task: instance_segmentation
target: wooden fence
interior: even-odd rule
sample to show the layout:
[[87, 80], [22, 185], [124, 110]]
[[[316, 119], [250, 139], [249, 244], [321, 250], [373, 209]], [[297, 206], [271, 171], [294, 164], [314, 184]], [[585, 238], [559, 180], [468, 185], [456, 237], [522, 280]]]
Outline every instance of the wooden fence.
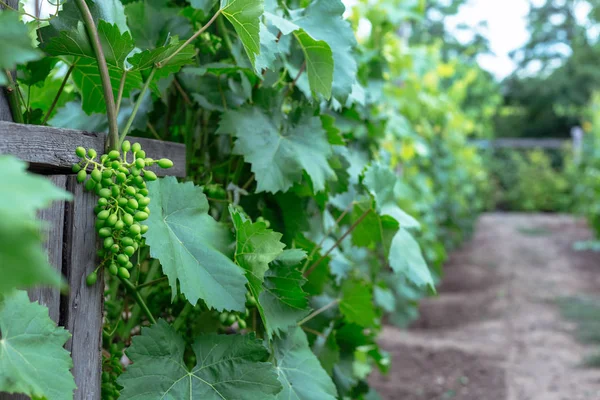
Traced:
[[[64, 347], [71, 352], [74, 365], [73, 373], [77, 387], [75, 399], [97, 400], [101, 399], [102, 319], [104, 282], [101, 272], [97, 284], [92, 287], [86, 286], [86, 276], [96, 268], [97, 237], [94, 227], [95, 217], [92, 211], [97, 202], [95, 194], [83, 191], [83, 185], [77, 183], [71, 168], [73, 164], [79, 161], [74, 152], [77, 146], [103, 150], [107, 136], [103, 134], [5, 122], [11, 115], [0, 87], [0, 154], [11, 154], [29, 163], [31, 172], [45, 176], [57, 186], [71, 192], [74, 196], [73, 202], [56, 202], [48, 209], [42, 211], [39, 216], [47, 223], [48, 228], [45, 245], [51, 264], [65, 276], [70, 290], [63, 296], [57, 288], [35, 288], [28, 291], [30, 299], [48, 307], [50, 317], [60, 325], [68, 329], [72, 336]], [[179, 144], [143, 139], [136, 139], [152, 158], [170, 158], [174, 163], [174, 167], [167, 174], [180, 177], [185, 176], [185, 147]], [[0, 393], [0, 400], [21, 400], [29, 397]], [[156, 175], [164, 175], [166, 171], [155, 168]]]

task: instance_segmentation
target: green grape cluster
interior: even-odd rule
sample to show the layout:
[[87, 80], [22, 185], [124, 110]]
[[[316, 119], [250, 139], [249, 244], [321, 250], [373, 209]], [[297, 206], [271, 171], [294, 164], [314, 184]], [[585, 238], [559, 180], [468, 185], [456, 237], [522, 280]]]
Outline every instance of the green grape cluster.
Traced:
[[216, 312], [214, 313], [214, 317], [219, 319], [219, 321], [223, 326], [228, 327], [232, 325], [237, 322], [240, 329], [247, 329], [247, 320], [250, 315], [250, 308], [257, 307], [257, 302], [256, 298], [249, 293], [246, 293], [246, 308], [244, 313], [223, 311], [222, 313]]
[[102, 248], [97, 252], [101, 262], [96, 270], [87, 277], [87, 284], [91, 286], [97, 282], [97, 270], [103, 266], [107, 267], [110, 274], [125, 279], [130, 279], [130, 271], [134, 265], [130, 259], [143, 244], [142, 235], [147, 232], [148, 226], [141, 223], [149, 217], [150, 211], [148, 207], [150, 203], [146, 182], [157, 180], [156, 174], [146, 168], [156, 164], [163, 169], [173, 167], [173, 162], [168, 159], [155, 160], [146, 156], [139, 143], [132, 144], [125, 140], [122, 145], [122, 152], [114, 150], [99, 157], [94, 149], [76, 148], [76, 154], [82, 160], [73, 166], [73, 171], [77, 173], [77, 181], [84, 184], [86, 190], [93, 191], [100, 197], [94, 210], [96, 217], [96, 229], [102, 241]]
[[121, 363], [121, 359], [123, 355], [123, 352], [118, 345], [113, 343], [106, 352], [103, 352], [103, 358], [102, 365], [103, 367], [101, 388], [102, 392], [102, 399], [112, 400], [118, 398], [121, 387], [117, 383], [118, 377], [122, 374], [123, 370]]

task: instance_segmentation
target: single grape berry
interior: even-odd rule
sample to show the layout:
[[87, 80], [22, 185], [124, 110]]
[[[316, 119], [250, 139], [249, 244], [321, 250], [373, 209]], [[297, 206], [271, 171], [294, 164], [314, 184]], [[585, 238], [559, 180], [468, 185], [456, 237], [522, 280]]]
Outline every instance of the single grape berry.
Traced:
[[117, 150], [113, 150], [108, 153], [108, 157], [112, 160], [116, 160], [116, 159], [120, 158], [120, 154]]
[[97, 281], [98, 277], [96, 272], [93, 272], [89, 274], [86, 279], [86, 284], [89, 286], [93, 286]]
[[165, 169], [173, 167], [173, 163], [171, 160], [164, 158], [157, 161], [157, 162], [159, 166], [160, 167]]
[[131, 148], [131, 150], [135, 153], [139, 152], [141, 150], [141, 146], [140, 144], [136, 142], [135, 144], [134, 142]]
[[122, 144], [122, 150], [124, 153], [129, 152], [131, 148], [131, 144], [129, 140], [125, 140]]
[[87, 153], [89, 157], [89, 158], [94, 159], [96, 158], [97, 154], [97, 152], [93, 149], [89, 148]]
[[129, 279], [130, 278], [130, 274], [128, 270], [124, 267], [120, 267], [118, 270], [118, 276], [121, 278], [125, 279]]
[[144, 178], [148, 181], [155, 181], [157, 178], [156, 174], [154, 172], [147, 170], [145, 170], [144, 173]]
[[85, 157], [86, 153], [86, 152], [85, 148], [81, 147], [77, 147], [75, 152], [77, 156], [81, 158]]
[[80, 170], [77, 174], [77, 180], [80, 184], [81, 183], [85, 180], [87, 176], [87, 172], [84, 170]]

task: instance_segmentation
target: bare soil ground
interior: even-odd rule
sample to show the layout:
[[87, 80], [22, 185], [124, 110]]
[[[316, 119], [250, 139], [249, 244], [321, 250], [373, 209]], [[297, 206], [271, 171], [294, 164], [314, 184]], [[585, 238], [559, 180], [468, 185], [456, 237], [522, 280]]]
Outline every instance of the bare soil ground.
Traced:
[[589, 252], [575, 252], [572, 248], [574, 241], [591, 239], [592, 235], [584, 221], [565, 215], [490, 213], [480, 219], [474, 238], [461, 249], [453, 254], [446, 268], [445, 277], [437, 297], [426, 300], [421, 307], [421, 318], [407, 331], [386, 326], [381, 338], [382, 347], [393, 354], [393, 368], [388, 376], [374, 375], [370, 381], [385, 400], [600, 400], [600, 370], [583, 368], [582, 360], [596, 349], [578, 343], [573, 336], [574, 325], [562, 318], [555, 301], [561, 297], [600, 293], [600, 255]]

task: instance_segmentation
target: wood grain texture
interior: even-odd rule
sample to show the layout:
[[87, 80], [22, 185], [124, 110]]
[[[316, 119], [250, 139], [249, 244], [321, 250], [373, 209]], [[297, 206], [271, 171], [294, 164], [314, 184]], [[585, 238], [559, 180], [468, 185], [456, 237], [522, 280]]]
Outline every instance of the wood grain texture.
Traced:
[[86, 278], [88, 274], [94, 271], [97, 265], [96, 252], [96, 232], [94, 228], [94, 220], [93, 209], [96, 202], [95, 194], [83, 191], [83, 185], [77, 183], [74, 176], [68, 176], [67, 181], [67, 188], [74, 194], [74, 202], [66, 204], [65, 213], [64, 258], [63, 271], [70, 288], [68, 295], [62, 297], [60, 311], [60, 324], [71, 332], [72, 337], [64, 347], [71, 352], [74, 365], [73, 374], [78, 388], [75, 393], [75, 400], [99, 400], [101, 395], [101, 367], [103, 292], [104, 284], [101, 269], [98, 274], [98, 282], [92, 287], [86, 286]]
[[[63, 235], [64, 221], [65, 201], [58, 201], [53, 203], [50, 207], [39, 212], [38, 216], [45, 224], [44, 229], [44, 233], [46, 240], [44, 245], [50, 263], [59, 273], [62, 272], [63, 260]], [[60, 297], [60, 289], [51, 287], [36, 287], [28, 290], [29, 297], [31, 301], [37, 301], [42, 305], [48, 307], [50, 318], [58, 323], [59, 321]], [[64, 175], [55, 175], [48, 177], [53, 184], [61, 189], [66, 190], [66, 183], [67, 177]]]
[[[42, 126], [18, 124], [0, 121], [0, 154], [11, 154], [29, 163], [32, 171], [40, 173], [70, 173], [73, 164], [79, 161], [74, 152], [77, 147], [93, 148], [100, 152], [104, 149], [107, 136], [103, 133], [95, 133]], [[159, 176], [171, 175], [183, 178], [186, 174], [186, 152], [183, 144], [138, 138], [129, 138], [133, 142], [139, 142], [148, 156], [155, 159], [168, 158], [174, 162], [174, 167], [166, 170], [155, 166], [151, 169]]]

